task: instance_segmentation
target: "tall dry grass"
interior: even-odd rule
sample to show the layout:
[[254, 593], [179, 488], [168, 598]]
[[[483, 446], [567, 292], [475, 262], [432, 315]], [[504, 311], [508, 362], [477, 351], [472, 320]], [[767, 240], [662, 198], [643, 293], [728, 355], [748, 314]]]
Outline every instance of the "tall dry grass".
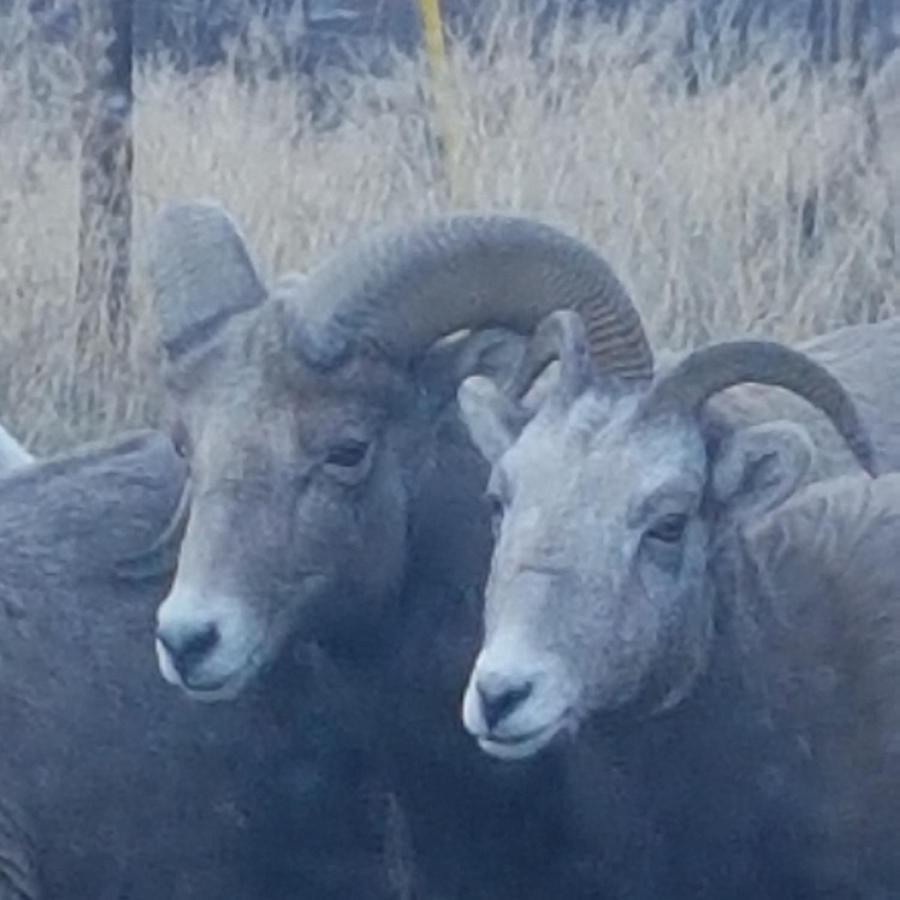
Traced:
[[[75, 334], [84, 311], [73, 304], [77, 260], [78, 120], [83, 87], [79, 67], [66, 51], [34, 43], [24, 14], [0, 31], [0, 416], [36, 450], [45, 451], [155, 419], [160, 402], [154, 321], [140, 266], [141, 240], [153, 211], [167, 199], [210, 196], [223, 201], [241, 220], [266, 273], [310, 266], [349, 236], [375, 224], [396, 223], [450, 208], [499, 209], [533, 214], [569, 229], [601, 248], [635, 295], [657, 346], [680, 347], [745, 331], [788, 339], [897, 312], [899, 273], [893, 242], [897, 174], [888, 148], [897, 149], [896, 71], [884, 71], [873, 84], [869, 97], [886, 129], [880, 147], [871, 148], [863, 105], [839, 72], [804, 75], [792, 44], [756, 38], [751, 64], [726, 76], [713, 64], [702, 68], [699, 95], [687, 96], [673, 62], [681, 27], [677, 7], [661, 20], [634, 19], [622, 30], [599, 23], [577, 32], [561, 29], [550, 37], [545, 58], [530, 58], [530, 21], [507, 12], [497, 16], [485, 36], [491, 53], [475, 56], [453, 41], [442, 110], [453, 131], [447, 178], [431, 150], [428, 72], [422, 60], [398, 59], [390, 78], [347, 78], [333, 90], [340, 99], [341, 124], [328, 132], [313, 129], [308, 88], [290, 77], [247, 80], [235, 74], [270, 67], [273, 54], [262, 26], [226, 66], [185, 77], [161, 59], [140, 70], [136, 91], [136, 287], [130, 310], [133, 338], [127, 350], [110, 347], [102, 332], [84, 354], [76, 350]], [[816, 189], [819, 228], [812, 241], [803, 239], [801, 204]]]

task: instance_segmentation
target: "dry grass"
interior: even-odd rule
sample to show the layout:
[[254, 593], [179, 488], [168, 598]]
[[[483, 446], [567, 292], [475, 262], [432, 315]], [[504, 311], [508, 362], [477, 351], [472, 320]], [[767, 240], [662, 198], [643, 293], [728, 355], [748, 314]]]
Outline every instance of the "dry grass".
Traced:
[[[892, 245], [895, 185], [885, 144], [897, 145], [896, 73], [884, 73], [870, 96], [888, 129], [880, 151], [866, 145], [863, 108], [837, 75], [802, 77], [791, 46], [758, 45], [754, 63], [729, 79], [702, 72], [700, 95], [688, 98], [674, 75], [672, 59], [679, 28], [677, 11], [655, 24], [634, 20], [623, 33], [598, 25], [581, 34], [554, 34], [549, 56], [540, 63], [528, 58], [529, 21], [501, 15], [488, 35], [491, 64], [454, 45], [444, 100], [445, 118], [454, 125], [449, 185], [428, 147], [427, 76], [422, 61], [399, 60], [391, 78], [345, 81], [342, 125], [318, 134], [312, 128], [304, 87], [285, 77], [248, 86], [234, 72], [269, 58], [264, 32], [249, 42], [251, 57], [187, 79], [159, 60], [142, 71], [137, 82], [135, 234], [139, 244], [153, 210], [170, 197], [216, 196], [237, 214], [258, 252], [265, 272], [307, 267], [348, 236], [374, 223], [395, 222], [453, 207], [526, 211], [572, 230], [600, 247], [635, 293], [657, 345], [682, 346], [744, 331], [790, 338], [897, 312], [899, 270]], [[0, 33], [0, 417], [40, 452], [155, 419], [159, 399], [153, 318], [143, 280], [138, 281], [130, 312], [135, 336], [127, 351], [116, 350], [100, 334], [85, 356], [74, 349], [80, 311], [73, 302], [77, 248], [79, 68], [64, 52], [34, 45], [22, 16]], [[812, 187], [818, 189], [820, 229], [813, 243], [802, 241], [800, 206]]]

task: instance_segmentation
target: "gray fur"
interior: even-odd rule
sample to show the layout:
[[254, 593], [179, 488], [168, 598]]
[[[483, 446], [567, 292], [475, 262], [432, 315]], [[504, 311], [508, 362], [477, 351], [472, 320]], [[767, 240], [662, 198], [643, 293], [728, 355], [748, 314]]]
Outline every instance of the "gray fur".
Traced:
[[[160, 681], [149, 642], [156, 607], [170, 584], [173, 570], [161, 564], [159, 535], [166, 529], [183, 493], [185, 468], [166, 436], [143, 433], [32, 465], [0, 480], [0, 897], [4, 900], [51, 900], [62, 897], [97, 900], [219, 900], [230, 898], [389, 896], [377, 839], [365, 845], [365, 775], [345, 738], [341, 747], [317, 746], [316, 707], [304, 700], [304, 666], [288, 666], [240, 703], [213, 709], [181, 701]], [[337, 819], [323, 824], [317, 812], [325, 797]], [[155, 562], [141, 571], [148, 552]]]
[[822, 883], [836, 883], [871, 898], [895, 896], [900, 882], [895, 833], [900, 807], [900, 704], [896, 691], [900, 670], [900, 567], [888, 564], [900, 543], [900, 475], [887, 475], [875, 480], [851, 475], [810, 486], [760, 522], [748, 523], [741, 538], [749, 563], [744, 573], [748, 583], [737, 595], [746, 643], [738, 647], [747, 682], [778, 717], [775, 721], [808, 754], [795, 771], [798, 782], [805, 782], [823, 833], [822, 851], [812, 858], [813, 875]]
[[[463, 721], [485, 751], [500, 758], [530, 758], [580, 729], [596, 734], [613, 757], [627, 759], [632, 784], [646, 783], [653, 796], [648, 809], [682, 866], [671, 877], [673, 896], [875, 896], [900, 885], [883, 860], [866, 860], [859, 851], [825, 871], [854, 833], [831, 825], [829, 771], [797, 752], [809, 721], [791, 718], [777, 692], [758, 687], [771, 671], [768, 642], [774, 638], [765, 593], [746, 572], [760, 570], [785, 594], [806, 589], [796, 575], [784, 582], [776, 570], [792, 552], [821, 568], [831, 564], [808, 512], [791, 532], [793, 542], [773, 564], [747, 556], [744, 531], [771, 516], [802, 487], [860, 466], [833, 424], [842, 419], [865, 460], [870, 442], [857, 423], [868, 427], [882, 470], [900, 469], [900, 410], [891, 386], [898, 383], [898, 321], [846, 329], [804, 345], [847, 389], [859, 414], [839, 398], [833, 423], [785, 392], [743, 387], [722, 394], [700, 411], [651, 402], [656, 385], [628, 386], [591, 378], [573, 390], [563, 377], [532, 416], [523, 415], [513, 399], [481, 378], [463, 385], [460, 399], [471, 433], [493, 464], [489, 493], [494, 498], [497, 538], [486, 591], [484, 643], [466, 690]], [[818, 669], [842, 665], [844, 647], [838, 643], [819, 660], [783, 657], [799, 682], [798, 704], [810, 703]], [[829, 706], [831, 695], [810, 713], [819, 717], [823, 746], [837, 747], [850, 709]], [[836, 602], [855, 604], [851, 582]], [[854, 608], [867, 628], [876, 611]], [[833, 527], [845, 528], [838, 503]], [[676, 364], [656, 374], [663, 385]], [[851, 815], [867, 815], [865, 806], [856, 805]], [[872, 739], [887, 740], [887, 733], [875, 729]]]

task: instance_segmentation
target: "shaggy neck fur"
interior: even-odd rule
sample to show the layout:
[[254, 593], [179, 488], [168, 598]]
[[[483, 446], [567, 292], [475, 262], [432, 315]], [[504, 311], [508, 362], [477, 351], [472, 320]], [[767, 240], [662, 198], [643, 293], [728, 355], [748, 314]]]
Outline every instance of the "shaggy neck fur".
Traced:
[[[658, 868], [667, 897], [740, 898], [809, 896], [810, 884], [803, 880], [803, 860], [811, 855], [819, 839], [817, 789], [801, 745], [769, 680], [774, 659], [767, 641], [772, 628], [767, 601], [751, 604], [747, 598], [760, 597], [757, 574], [739, 536], [723, 522], [725, 534], [713, 551], [708, 585], [719, 585], [714, 601], [715, 621], [707, 668], [697, 679], [691, 692], [676, 708], [647, 718], [624, 714], [589, 722], [590, 740], [604, 744], [614, 763], [628, 771], [630, 786], [641, 785], [647, 825], [658, 840], [650, 857]], [[629, 840], [647, 842], [647, 829], [637, 829]]]

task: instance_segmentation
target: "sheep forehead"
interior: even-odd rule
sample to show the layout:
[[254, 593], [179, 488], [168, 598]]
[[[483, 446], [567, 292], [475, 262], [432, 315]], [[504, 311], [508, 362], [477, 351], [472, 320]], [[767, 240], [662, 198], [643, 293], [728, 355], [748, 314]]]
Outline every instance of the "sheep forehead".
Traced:
[[257, 491], [263, 485], [273, 484], [291, 472], [295, 477], [307, 467], [307, 457], [297, 431], [286, 411], [269, 408], [263, 415], [255, 404], [241, 398], [231, 406], [212, 404], [199, 411], [197, 421], [200, 426], [193, 429], [191, 448], [191, 465], [193, 488], [195, 495], [221, 491], [245, 493], [253, 485]]
[[291, 435], [320, 445], [356, 425], [363, 432], [372, 432], [386, 416], [403, 415], [413, 393], [409, 379], [388, 360], [364, 349], [350, 355], [334, 368], [321, 369], [306, 359], [301, 347], [294, 342], [296, 319], [281, 304], [269, 303], [219, 336], [213, 350], [183, 364], [175, 372], [173, 397], [192, 420], [204, 430], [225, 432], [265, 448], [268, 438]]
[[[409, 390], [407, 373], [369, 343], [351, 347], [337, 331], [333, 336], [334, 348], [313, 346], [308, 337], [308, 323], [303, 304], [293, 301], [282, 292], [271, 297], [259, 307], [235, 317], [203, 344], [185, 353], [168, 367], [170, 386], [175, 396], [182, 398], [201, 393], [207, 394], [206, 402], [224, 399], [230, 403], [234, 396], [250, 396], [266, 405], [293, 397], [296, 405], [320, 394], [329, 394], [337, 398], [361, 396], [369, 403], [390, 404], [399, 394], [405, 399]], [[315, 354], [319, 351], [326, 354], [333, 350], [335, 356], [324, 359]]]
[[243, 459], [256, 459], [257, 467], [267, 462], [298, 466], [303, 458], [321, 456], [329, 446], [342, 440], [371, 440], [381, 432], [386, 411], [369, 397], [355, 395], [349, 391], [311, 385], [288, 390], [279, 390], [272, 384], [261, 383], [217, 398], [217, 402], [196, 404], [196, 442], [220, 464], [241, 465]]
[[537, 474], [546, 469], [558, 470], [561, 463], [569, 465], [589, 458], [598, 444], [612, 441], [626, 433], [633, 414], [634, 402], [627, 398], [616, 404], [600, 393], [585, 391], [571, 402], [554, 395], [538, 409], [508, 453], [505, 467], [510, 473]]
[[[686, 493], [701, 491], [705, 474], [706, 457], [701, 433], [693, 417], [668, 416], [646, 420], [638, 416], [638, 397], [624, 397], [616, 401], [587, 391], [568, 407], [544, 408], [526, 428], [503, 462], [505, 472], [517, 489], [529, 493], [536, 502], [540, 496], [547, 496], [546, 507], [570, 515], [577, 509], [593, 518], [623, 517], [632, 521], [642, 503], [670, 486]], [[597, 502], [585, 503], [585, 498], [595, 498]]]

